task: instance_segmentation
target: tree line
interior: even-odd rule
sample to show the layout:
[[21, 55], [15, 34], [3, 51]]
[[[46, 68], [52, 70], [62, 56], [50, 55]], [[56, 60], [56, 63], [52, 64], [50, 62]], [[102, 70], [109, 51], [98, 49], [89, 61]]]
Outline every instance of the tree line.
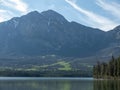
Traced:
[[91, 77], [92, 76], [92, 72], [90, 71], [75, 70], [66, 71], [62, 70], [55, 70], [57, 71], [53, 70], [47, 70], [43, 71], [41, 70], [37, 71], [33, 70], [35, 71], [30, 70], [30, 71], [21, 70], [7, 69], [3, 69], [5, 70], [0, 70], [0, 77]]
[[94, 78], [98, 78], [111, 79], [115, 79], [120, 78], [120, 57], [116, 58], [115, 59], [112, 55], [112, 59], [108, 62], [106, 63], [104, 62], [100, 63], [102, 62], [97, 62], [97, 66], [96, 64], [93, 68], [93, 76]]

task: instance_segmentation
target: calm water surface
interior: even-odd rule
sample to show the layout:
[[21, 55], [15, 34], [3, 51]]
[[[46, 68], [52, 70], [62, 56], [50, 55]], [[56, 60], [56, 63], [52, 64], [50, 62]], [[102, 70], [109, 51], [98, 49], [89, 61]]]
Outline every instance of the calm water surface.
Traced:
[[120, 90], [120, 81], [118, 80], [114, 81], [116, 80], [95, 80], [91, 78], [20, 78], [16, 77], [18, 78], [1, 77], [0, 80], [0, 90]]

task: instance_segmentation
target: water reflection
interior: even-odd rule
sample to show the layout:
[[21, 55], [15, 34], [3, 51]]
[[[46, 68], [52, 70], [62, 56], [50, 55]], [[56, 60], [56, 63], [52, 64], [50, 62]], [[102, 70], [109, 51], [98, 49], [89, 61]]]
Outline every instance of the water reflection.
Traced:
[[93, 90], [93, 81], [91, 80], [4, 80], [0, 81], [0, 90]]
[[95, 80], [94, 83], [94, 90], [120, 90], [120, 80]]
[[21, 78], [19, 79], [3, 79], [5, 80], [0, 79], [0, 90], [120, 90], [120, 80], [95, 80], [91, 79], [93, 80], [85, 79], [42, 79], [44, 78], [40, 79], [35, 79], [37, 78], [29, 79]]

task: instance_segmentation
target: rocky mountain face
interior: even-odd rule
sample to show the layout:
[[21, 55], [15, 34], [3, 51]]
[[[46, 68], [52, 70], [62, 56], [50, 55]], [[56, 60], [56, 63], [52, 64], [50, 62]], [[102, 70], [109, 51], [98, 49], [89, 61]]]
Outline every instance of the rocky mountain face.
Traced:
[[13, 56], [17, 57], [30, 56], [35, 56], [52, 55], [56, 55], [66, 57], [78, 57], [82, 58], [87, 57], [98, 55], [102, 55], [100, 56], [114, 54], [120, 55], [120, 26], [119, 26], [112, 30], [108, 32], [105, 32], [101, 30], [88, 27], [85, 26], [75, 22], [70, 22], [66, 20], [63, 16], [56, 12], [51, 10], [49, 10], [41, 13], [40, 13], [36, 11], [31, 12], [26, 15], [19, 17], [12, 18], [11, 20], [4, 22], [0, 23], [0, 56], [3, 57], [8, 57]]
[[[118, 26], [112, 30], [108, 31], [106, 37], [107, 35], [107, 41], [105, 42], [109, 43], [106, 48], [104, 48], [101, 50], [99, 51], [103, 53], [100, 55], [104, 56], [107, 56], [105, 57], [109, 56], [108, 57], [114, 55], [115, 56], [120, 56], [120, 26]], [[103, 54], [104, 54], [105, 55], [103, 55]]]

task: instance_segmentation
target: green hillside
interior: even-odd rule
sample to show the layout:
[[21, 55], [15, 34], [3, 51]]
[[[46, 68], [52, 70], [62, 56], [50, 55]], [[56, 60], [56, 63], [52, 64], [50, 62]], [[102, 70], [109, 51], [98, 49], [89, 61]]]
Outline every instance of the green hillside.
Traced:
[[79, 77], [84, 76], [92, 76], [92, 67], [93, 65], [89, 63], [83, 62], [79, 59], [71, 58], [64, 58], [52, 55], [48, 55], [50, 56], [45, 56], [35, 57], [31, 59], [32, 58], [12, 58], [11, 60], [9, 59], [0, 59], [0, 76], [59, 76], [59, 77], [63, 76], [67, 76], [71, 77], [75, 76]]

